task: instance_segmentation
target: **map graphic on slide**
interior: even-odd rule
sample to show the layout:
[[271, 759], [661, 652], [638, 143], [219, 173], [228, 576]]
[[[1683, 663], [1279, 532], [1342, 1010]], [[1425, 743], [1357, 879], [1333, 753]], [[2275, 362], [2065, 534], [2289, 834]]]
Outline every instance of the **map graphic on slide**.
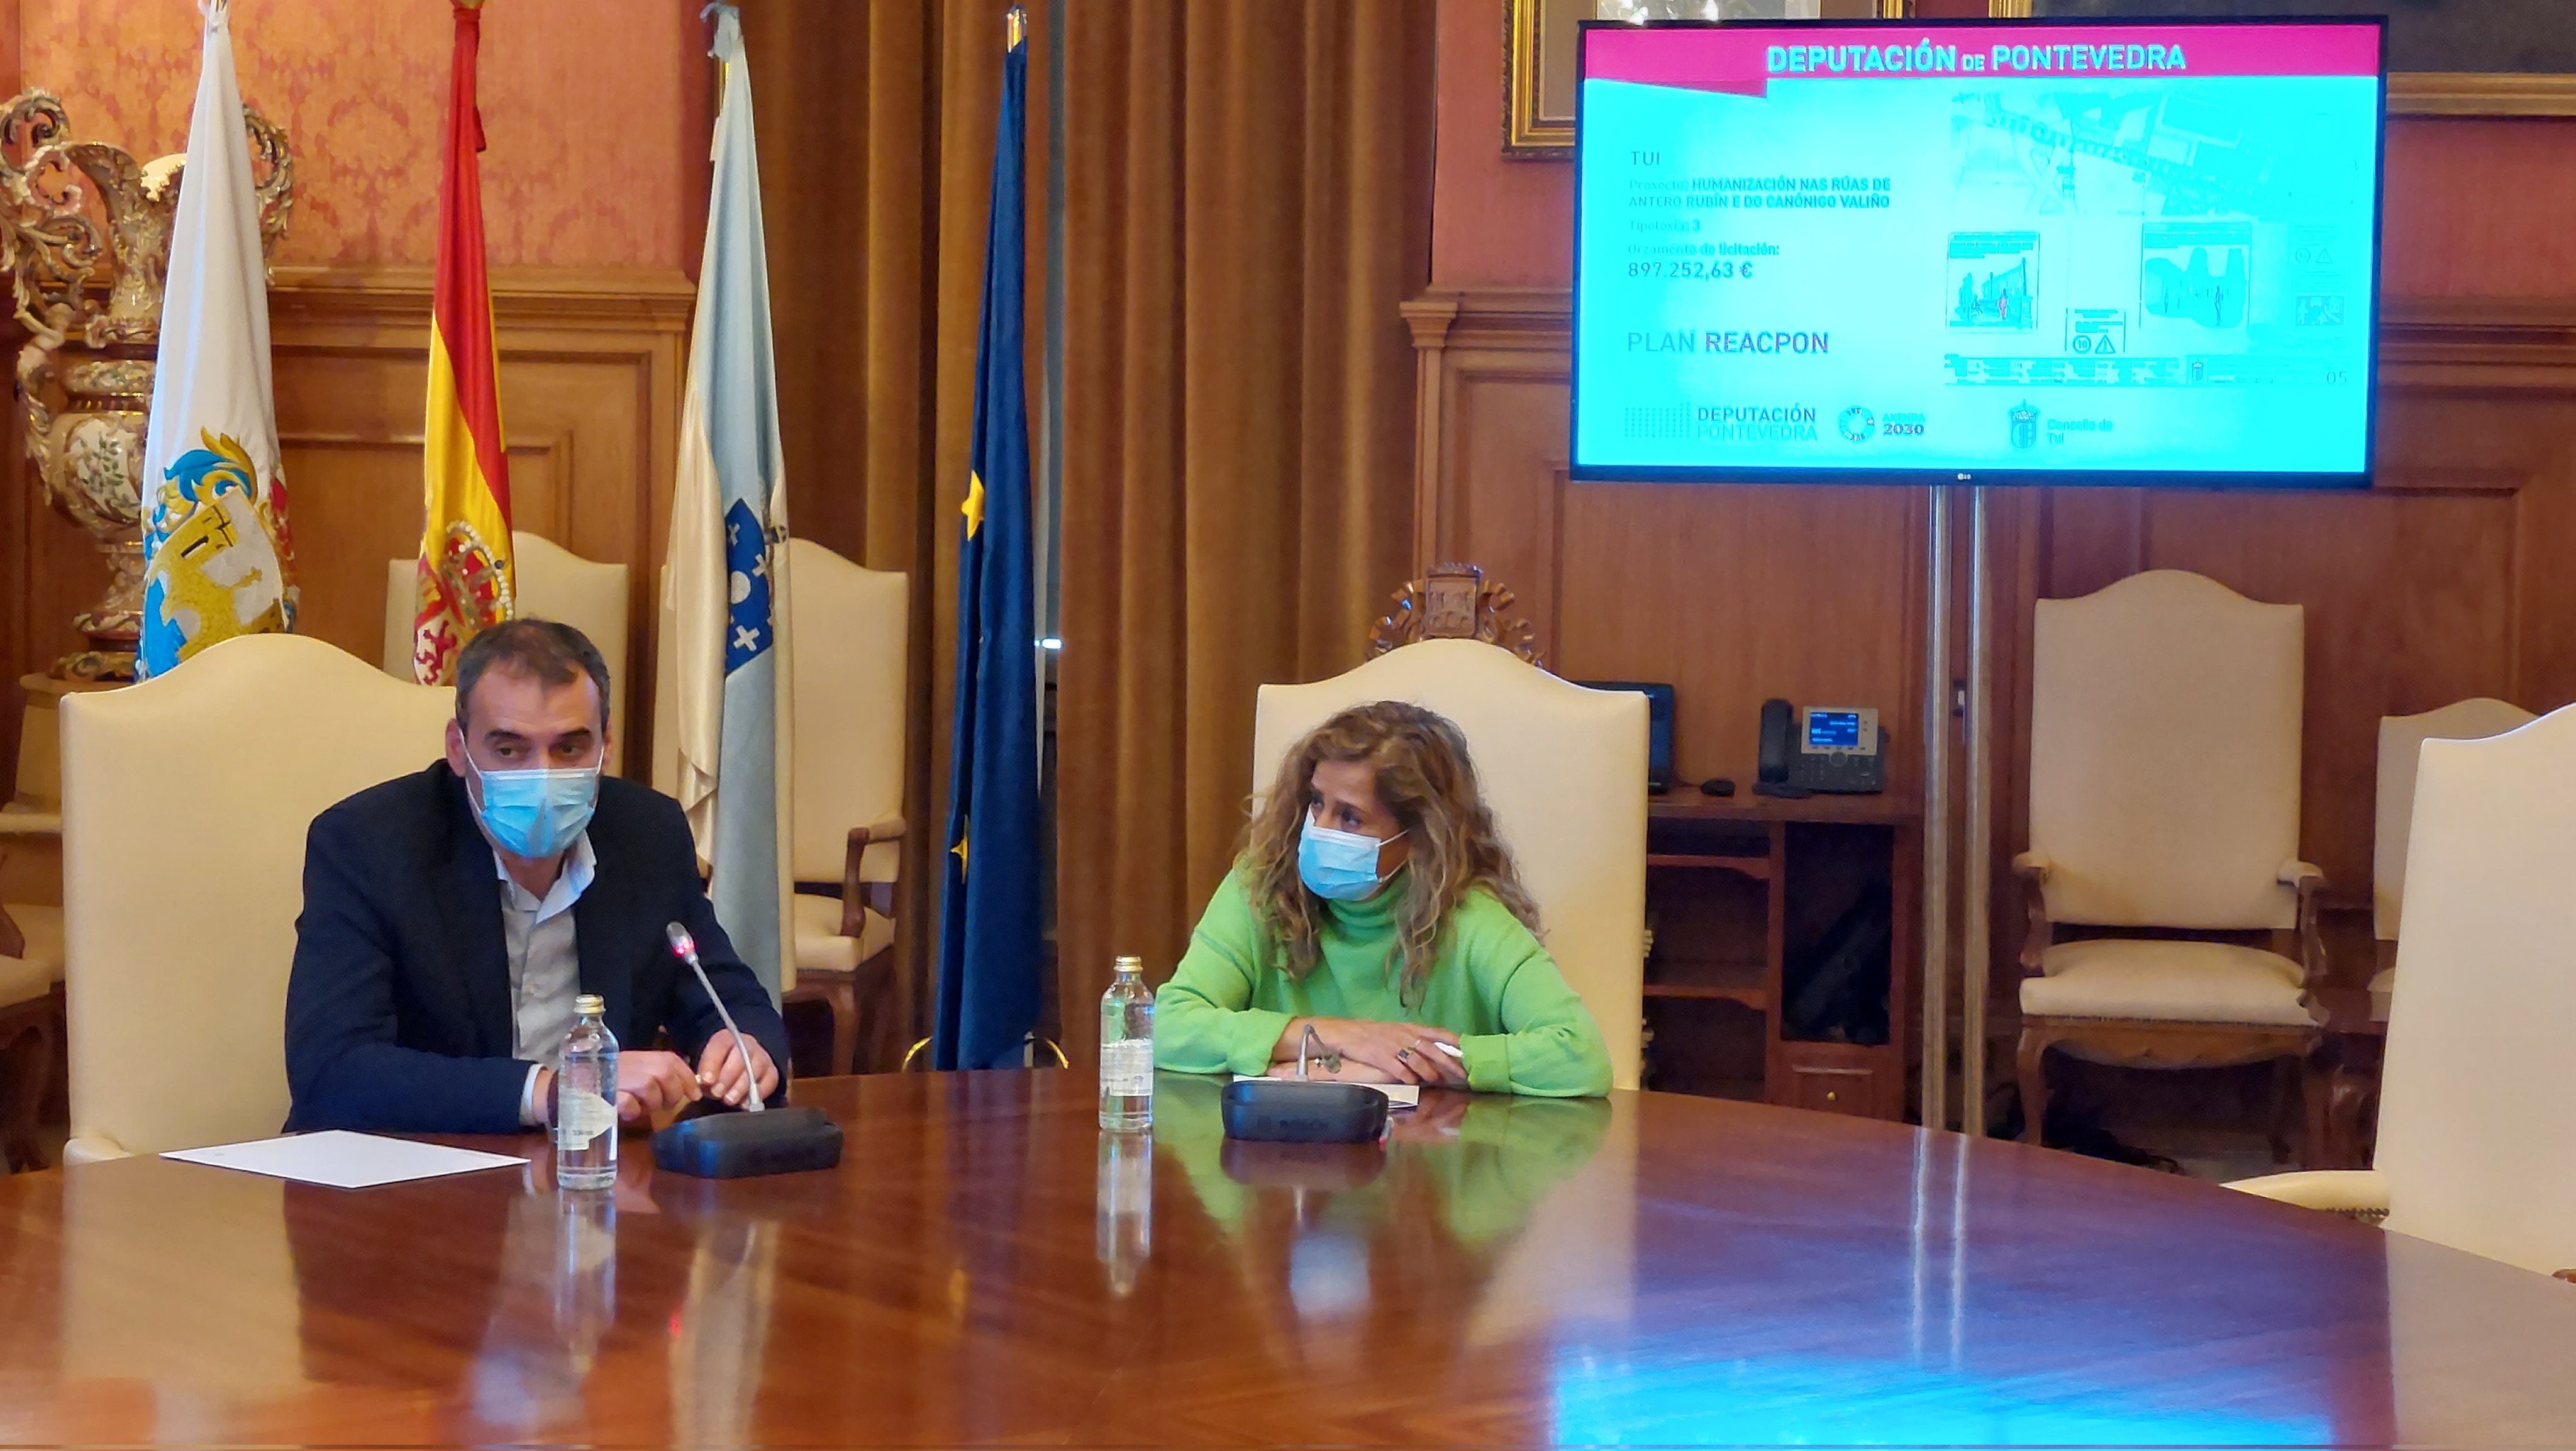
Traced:
[[2037, 289], [2038, 234], [2029, 232], [1957, 233], [1949, 238], [1950, 295], [1952, 300], [1949, 322], [1953, 328], [2029, 330], [2036, 324], [2033, 296]]
[[2030, 212], [2049, 215], [2113, 211], [2152, 216], [2274, 215], [2282, 204], [2271, 150], [2222, 109], [2197, 100], [2145, 89], [2107, 89], [2078, 92], [2044, 92], [2015, 99], [1996, 91], [1960, 99], [1957, 184], [2025, 190]]

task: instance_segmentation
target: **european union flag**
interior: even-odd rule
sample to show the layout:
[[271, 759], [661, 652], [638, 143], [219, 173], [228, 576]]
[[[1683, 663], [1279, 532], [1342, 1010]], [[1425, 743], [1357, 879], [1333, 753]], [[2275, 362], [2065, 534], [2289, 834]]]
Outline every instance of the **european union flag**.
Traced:
[[1036, 640], [1034, 626], [1029, 448], [1023, 370], [1025, 22], [1017, 8], [1010, 15], [993, 178], [960, 575], [951, 800], [948, 817], [933, 1055], [938, 1069], [1017, 1066], [1042, 1004]]

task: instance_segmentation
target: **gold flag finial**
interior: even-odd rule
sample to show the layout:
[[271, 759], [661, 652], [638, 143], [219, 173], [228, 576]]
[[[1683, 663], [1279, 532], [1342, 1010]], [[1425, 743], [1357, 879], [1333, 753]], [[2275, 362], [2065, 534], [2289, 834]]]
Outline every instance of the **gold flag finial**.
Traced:
[[1014, 5], [1006, 12], [1005, 23], [1006, 50], [1015, 50], [1021, 47], [1025, 40], [1027, 29], [1027, 12], [1022, 6]]

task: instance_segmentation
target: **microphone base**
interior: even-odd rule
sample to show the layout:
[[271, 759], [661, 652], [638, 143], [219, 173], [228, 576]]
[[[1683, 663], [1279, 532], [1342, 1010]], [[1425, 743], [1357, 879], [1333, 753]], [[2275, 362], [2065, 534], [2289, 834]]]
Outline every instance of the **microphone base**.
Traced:
[[652, 1135], [654, 1163], [660, 1171], [713, 1179], [743, 1178], [835, 1168], [841, 1160], [843, 1130], [820, 1110], [811, 1107], [778, 1106], [759, 1113], [741, 1112], [717, 1113], [678, 1121]]
[[1383, 1138], [1388, 1124], [1388, 1099], [1384, 1094], [1363, 1085], [1333, 1082], [1263, 1079], [1237, 1079], [1226, 1085], [1221, 1097], [1223, 1130], [1227, 1139], [1293, 1143], [1371, 1143]]

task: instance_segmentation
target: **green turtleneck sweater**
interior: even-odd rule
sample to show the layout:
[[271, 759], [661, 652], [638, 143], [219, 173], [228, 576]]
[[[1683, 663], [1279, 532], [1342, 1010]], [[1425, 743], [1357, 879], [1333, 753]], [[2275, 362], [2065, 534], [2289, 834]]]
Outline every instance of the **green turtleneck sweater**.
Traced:
[[1417, 1023], [1457, 1033], [1471, 1089], [1561, 1097], [1601, 1095], [1610, 1088], [1610, 1063], [1598, 1025], [1537, 939], [1491, 892], [1479, 887], [1453, 908], [1419, 1004], [1400, 1000], [1396, 913], [1402, 894], [1390, 885], [1363, 902], [1330, 902], [1320, 936], [1321, 962], [1301, 981], [1289, 979], [1249, 900], [1239, 869], [1217, 888], [1172, 979], [1156, 995], [1155, 1057], [1159, 1066], [1180, 1072], [1262, 1074], [1271, 1065], [1273, 1049], [1292, 1018], [1314, 1016]]

